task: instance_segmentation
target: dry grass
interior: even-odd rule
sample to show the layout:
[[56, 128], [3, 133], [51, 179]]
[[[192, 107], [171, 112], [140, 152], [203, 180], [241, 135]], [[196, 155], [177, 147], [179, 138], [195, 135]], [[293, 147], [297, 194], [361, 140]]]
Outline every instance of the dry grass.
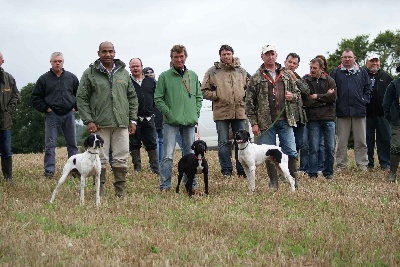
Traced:
[[[247, 181], [234, 176], [230, 180], [220, 176], [217, 152], [211, 150], [208, 154], [210, 169], [210, 195], [190, 197], [172, 192], [165, 196], [158, 192], [159, 177], [147, 171], [149, 164], [144, 162], [145, 171], [137, 176], [132, 176], [132, 167], [130, 163], [127, 185], [127, 197], [121, 200], [114, 197], [111, 179], [107, 182], [106, 193], [100, 208], [95, 208], [94, 187], [91, 183], [87, 186], [85, 207], [79, 206], [79, 182], [71, 178], [62, 186], [54, 204], [48, 203], [58, 179], [49, 180], [43, 179], [43, 154], [14, 155], [14, 184], [0, 183], [0, 266], [7, 266], [396, 266], [400, 265], [400, 245], [399, 184], [388, 184], [385, 180], [387, 173], [376, 168], [373, 172], [362, 173], [353, 169], [335, 176], [334, 180], [328, 181], [321, 178], [311, 180], [300, 176], [301, 190], [294, 194], [290, 192], [288, 184], [281, 184], [277, 192], [269, 191], [265, 168], [258, 168], [256, 195], [247, 196]], [[57, 177], [60, 173], [66, 158], [65, 153], [57, 152]], [[203, 191], [202, 175], [198, 181], [198, 191]], [[177, 183], [175, 165], [174, 169], [173, 186]]]

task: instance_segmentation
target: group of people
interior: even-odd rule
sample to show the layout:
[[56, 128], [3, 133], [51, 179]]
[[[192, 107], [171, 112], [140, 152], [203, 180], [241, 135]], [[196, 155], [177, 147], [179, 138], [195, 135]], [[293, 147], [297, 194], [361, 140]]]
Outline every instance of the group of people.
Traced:
[[[124, 197], [128, 157], [131, 153], [135, 174], [141, 171], [140, 149], [143, 144], [148, 154], [151, 171], [160, 175], [160, 191], [164, 193], [170, 190], [175, 147], [179, 136], [183, 155], [191, 153], [191, 146], [195, 139], [195, 127], [198, 121], [203, 98], [212, 101], [214, 119], [218, 136], [218, 156], [222, 175], [229, 178], [233, 173], [229, 133], [244, 129], [248, 120], [257, 143], [261, 144], [276, 145], [276, 135], [283, 152], [289, 156], [289, 170], [297, 188], [298, 159], [299, 153], [309, 178], [316, 178], [320, 170], [326, 179], [333, 179], [336, 149], [337, 172], [347, 168], [347, 148], [350, 132], [353, 131], [356, 166], [362, 171], [374, 167], [374, 150], [376, 142], [380, 168], [390, 169], [388, 181], [395, 181], [397, 168], [400, 160], [400, 119], [399, 112], [400, 80], [393, 80], [388, 74], [380, 69], [379, 55], [372, 54], [367, 57], [365, 69], [358, 65], [353, 50], [345, 49], [342, 54], [342, 63], [328, 75], [326, 58], [319, 54], [309, 62], [310, 73], [302, 77], [295, 72], [300, 62], [300, 56], [294, 52], [287, 55], [283, 66], [277, 62], [278, 55], [276, 47], [272, 45], [263, 46], [261, 50], [262, 64], [252, 76], [242, 67], [231, 46], [223, 44], [219, 50], [220, 61], [214, 63], [206, 73], [201, 84], [196, 73], [186, 67], [187, 51], [183, 45], [174, 45], [170, 51], [171, 67], [160, 74], [156, 82], [152, 67], [143, 68], [142, 59], [132, 58], [129, 62], [130, 74], [121, 60], [115, 58], [115, 47], [110, 41], [99, 44], [98, 59], [87, 68], [79, 81], [76, 76], [63, 68], [64, 58], [61, 52], [54, 52], [50, 58], [51, 69], [37, 80], [32, 93], [32, 104], [35, 109], [46, 114], [45, 133], [44, 176], [51, 178], [55, 174], [55, 148], [59, 131], [63, 131], [69, 156], [78, 153], [75, 132], [75, 112], [79, 111], [80, 117], [90, 133], [100, 134], [105, 142], [100, 152], [101, 165], [100, 192], [103, 196], [106, 179], [106, 168], [110, 158], [114, 180], [115, 192], [118, 197]], [[10, 137], [11, 115], [20, 99], [13, 77], [0, 68], [1, 88], [3, 100], [1, 133], [1, 162], [4, 178], [11, 179], [11, 162]], [[278, 176], [274, 165], [266, 162], [269, 179], [269, 188], [278, 189]], [[237, 159], [239, 147], [235, 146], [236, 174], [245, 178], [243, 167]], [[0, 66], [4, 62], [0, 52]], [[307, 144], [309, 153], [303, 153]], [[192, 185], [194, 191], [196, 184], [195, 178]], [[323, 157], [319, 156], [322, 147]]]

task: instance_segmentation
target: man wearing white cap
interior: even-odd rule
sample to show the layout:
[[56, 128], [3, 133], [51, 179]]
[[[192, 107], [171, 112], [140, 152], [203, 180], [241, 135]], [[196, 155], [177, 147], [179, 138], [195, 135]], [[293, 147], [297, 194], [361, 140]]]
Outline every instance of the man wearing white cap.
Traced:
[[[300, 96], [300, 92], [290, 74], [276, 62], [278, 56], [275, 46], [271, 45], [267, 45], [262, 48], [261, 58], [264, 62], [251, 78], [249, 84], [246, 94], [246, 112], [252, 127], [252, 131], [255, 136], [259, 136], [258, 142], [263, 144], [276, 145], [276, 134], [278, 134], [282, 151], [289, 156], [289, 168], [290, 174], [295, 178], [296, 188], [297, 186], [297, 154], [294, 134], [292, 127], [296, 125], [296, 120], [293, 114], [290, 103], [298, 101]], [[278, 187], [277, 173], [273, 164], [267, 161], [267, 169], [270, 180], [269, 187], [275, 191]]]
[[380, 69], [380, 62], [379, 55], [375, 54], [368, 54], [366, 61], [366, 70], [371, 80], [372, 89], [372, 93], [370, 102], [367, 106], [366, 125], [366, 137], [368, 152], [368, 167], [372, 169], [374, 166], [374, 155], [375, 141], [376, 143], [379, 164], [382, 169], [390, 169], [390, 128], [389, 123], [385, 117], [384, 119], [384, 113], [382, 105], [385, 92], [392, 79], [387, 73]]

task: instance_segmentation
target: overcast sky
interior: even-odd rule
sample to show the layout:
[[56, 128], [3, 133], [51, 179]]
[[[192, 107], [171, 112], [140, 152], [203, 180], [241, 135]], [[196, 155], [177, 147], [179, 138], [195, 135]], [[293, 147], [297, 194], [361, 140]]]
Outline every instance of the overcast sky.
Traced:
[[357, 35], [370, 34], [371, 41], [380, 31], [400, 29], [400, 21], [399, 16], [400, 0], [374, 1], [367, 0], [361, 1], [340, 0], [332, 1], [297, 0], [275, 1], [238, 0], [226, 1], [206, 0], [142, 1], [130, 0], [111, 1], [43, 0], [0, 0], [0, 50], [3, 54], [5, 61], [2, 67], [14, 76], [20, 89], [30, 82], [34, 82], [51, 67], [49, 61], [52, 52], [59, 51], [63, 53], [65, 58], [64, 68], [72, 72], [80, 79], [84, 70], [97, 59], [98, 46], [103, 41], [111, 41], [115, 46], [116, 56], [127, 64], [132, 57], [140, 57], [144, 65], [153, 67], [157, 76], [168, 68], [170, 60], [169, 55], [171, 47], [176, 44], [185, 44], [189, 55], [185, 65], [197, 73], [201, 82], [206, 71], [214, 62], [219, 60], [218, 49], [223, 44], [229, 44], [234, 48], [235, 56], [240, 57], [242, 66], [252, 75], [261, 64], [261, 46], [268, 44], [275, 44], [278, 52], [278, 61], [282, 64], [288, 52], [296, 52], [302, 57], [298, 71], [300, 75], [308, 73], [308, 62], [316, 55], [334, 51], [342, 38], [353, 38]]

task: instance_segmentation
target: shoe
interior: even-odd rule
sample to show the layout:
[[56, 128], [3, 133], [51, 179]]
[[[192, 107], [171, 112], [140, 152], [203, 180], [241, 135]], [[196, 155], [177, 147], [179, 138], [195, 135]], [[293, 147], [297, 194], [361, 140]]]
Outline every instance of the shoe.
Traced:
[[309, 178], [311, 179], [315, 179], [319, 176], [315, 175], [309, 175]]
[[380, 169], [384, 171], [389, 171], [390, 170], [390, 166], [381, 166]]
[[46, 172], [45, 170], [44, 174], [45, 178], [50, 179], [52, 179], [54, 177], [54, 173], [52, 172]]
[[326, 177], [324, 178], [328, 180], [333, 179], [333, 175], [327, 175], [323, 177]]
[[162, 188], [160, 192], [163, 194], [167, 194], [170, 190], [170, 188], [163, 188], [163, 190]]
[[337, 173], [343, 172], [347, 169], [344, 167], [337, 167], [335, 171]]
[[240, 178], [246, 179], [247, 177], [248, 176], [244, 173], [239, 173], [238, 176]]
[[321, 170], [317, 172], [318, 175], [322, 175], [323, 174]]
[[230, 177], [232, 176], [232, 173], [228, 171], [224, 171], [223, 173], [222, 171], [222, 175], [229, 178]]
[[387, 179], [388, 182], [391, 183], [395, 183], [396, 181], [396, 174], [394, 173], [389, 173], [389, 175]]
[[359, 170], [364, 171], [362, 172], [367, 172], [368, 170], [367, 166], [359, 166]]

